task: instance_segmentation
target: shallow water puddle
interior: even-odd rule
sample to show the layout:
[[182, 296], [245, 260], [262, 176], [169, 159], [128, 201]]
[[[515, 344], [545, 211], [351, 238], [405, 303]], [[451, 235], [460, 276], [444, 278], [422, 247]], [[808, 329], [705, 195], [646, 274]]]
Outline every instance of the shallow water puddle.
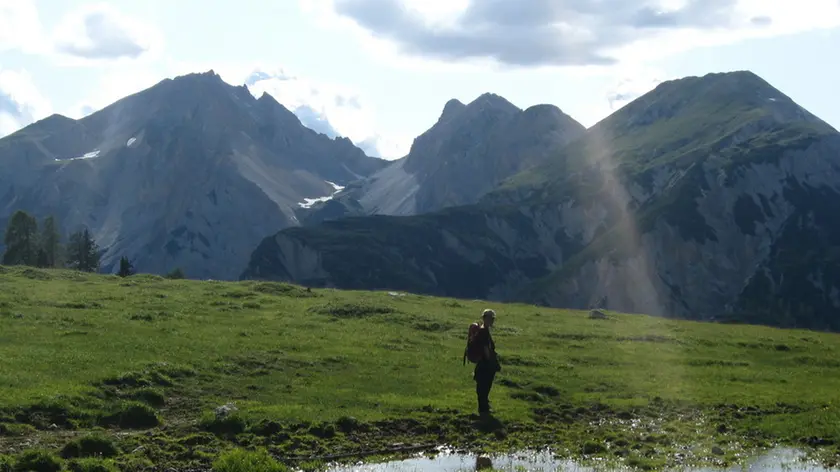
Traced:
[[[573, 461], [557, 459], [549, 452], [526, 453], [511, 455], [487, 456], [481, 457], [469, 454], [460, 454], [443, 450], [435, 455], [419, 455], [414, 458], [377, 464], [362, 464], [350, 466], [335, 466], [328, 469], [329, 472], [459, 472], [482, 470], [491, 470], [511, 472], [546, 472], [575, 471], [584, 472], [630, 470], [611, 466], [584, 466]], [[744, 464], [727, 468], [699, 468], [681, 467], [667, 470], [691, 472], [733, 472], [738, 471], [761, 472], [819, 472], [838, 469], [827, 469], [816, 464], [802, 461], [802, 453], [792, 449], [776, 449], [744, 462]]]

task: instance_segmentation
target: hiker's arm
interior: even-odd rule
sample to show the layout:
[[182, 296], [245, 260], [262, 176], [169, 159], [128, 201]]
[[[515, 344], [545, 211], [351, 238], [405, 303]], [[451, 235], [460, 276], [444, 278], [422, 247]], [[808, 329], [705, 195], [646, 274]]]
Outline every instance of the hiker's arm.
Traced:
[[489, 335], [486, 331], [482, 330], [479, 334], [478, 340], [481, 346], [482, 358], [485, 360], [492, 360], [490, 348], [490, 342]]

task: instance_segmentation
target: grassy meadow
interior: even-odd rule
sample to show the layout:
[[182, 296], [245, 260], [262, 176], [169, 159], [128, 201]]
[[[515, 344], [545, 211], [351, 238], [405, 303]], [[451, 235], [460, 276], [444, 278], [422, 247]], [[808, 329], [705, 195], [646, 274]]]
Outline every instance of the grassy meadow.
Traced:
[[[276, 283], [169, 280], [147, 274], [123, 278], [64, 271], [0, 266], [0, 471], [29, 470], [23, 465], [38, 453], [66, 470], [147, 470], [168, 467], [184, 470], [207, 470], [222, 452], [263, 449], [284, 464], [316, 469], [328, 460], [353, 460], [443, 444], [489, 452], [550, 446], [563, 456], [607, 459], [646, 469], [685, 464], [729, 464], [750, 452], [781, 444], [814, 448], [823, 462], [837, 462], [840, 448], [840, 335], [752, 326], [699, 323], [613, 313], [606, 320], [590, 319], [586, 312], [398, 294], [312, 289]], [[494, 337], [503, 367], [491, 394], [494, 418], [478, 418], [471, 364], [462, 365], [465, 331], [486, 306], [498, 310]]]

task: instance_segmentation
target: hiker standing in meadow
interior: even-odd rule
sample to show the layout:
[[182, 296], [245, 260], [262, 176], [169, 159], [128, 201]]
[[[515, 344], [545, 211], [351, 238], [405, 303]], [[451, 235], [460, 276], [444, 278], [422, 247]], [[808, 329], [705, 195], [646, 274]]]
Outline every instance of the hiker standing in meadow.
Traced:
[[502, 370], [495, 351], [495, 345], [491, 335], [490, 328], [494, 325], [496, 314], [491, 308], [483, 311], [481, 325], [474, 323], [470, 326], [464, 363], [468, 357], [471, 362], [476, 364], [473, 377], [476, 384], [476, 390], [478, 401], [478, 410], [480, 415], [490, 414], [489, 395], [496, 373]]

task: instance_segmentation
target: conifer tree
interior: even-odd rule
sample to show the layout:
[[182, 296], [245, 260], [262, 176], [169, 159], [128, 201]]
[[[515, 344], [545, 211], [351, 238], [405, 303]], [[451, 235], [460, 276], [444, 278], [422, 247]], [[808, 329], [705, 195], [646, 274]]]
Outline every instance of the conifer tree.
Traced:
[[126, 256], [120, 258], [120, 263], [118, 275], [121, 277], [127, 277], [135, 274], [135, 270], [133, 265]]
[[2, 264], [7, 265], [21, 265], [36, 266], [38, 262], [39, 251], [37, 222], [35, 218], [22, 210], [18, 210], [12, 216], [7, 225], [4, 238], [5, 251], [2, 260]]
[[72, 234], [69, 239], [67, 250], [68, 255], [67, 262], [68, 267], [77, 270], [87, 272], [99, 272], [100, 258], [99, 249], [95, 241], [87, 228]]
[[40, 243], [39, 266], [49, 268], [62, 267], [63, 251], [60, 233], [57, 222], [53, 216], [47, 216], [44, 220], [39, 243]]

